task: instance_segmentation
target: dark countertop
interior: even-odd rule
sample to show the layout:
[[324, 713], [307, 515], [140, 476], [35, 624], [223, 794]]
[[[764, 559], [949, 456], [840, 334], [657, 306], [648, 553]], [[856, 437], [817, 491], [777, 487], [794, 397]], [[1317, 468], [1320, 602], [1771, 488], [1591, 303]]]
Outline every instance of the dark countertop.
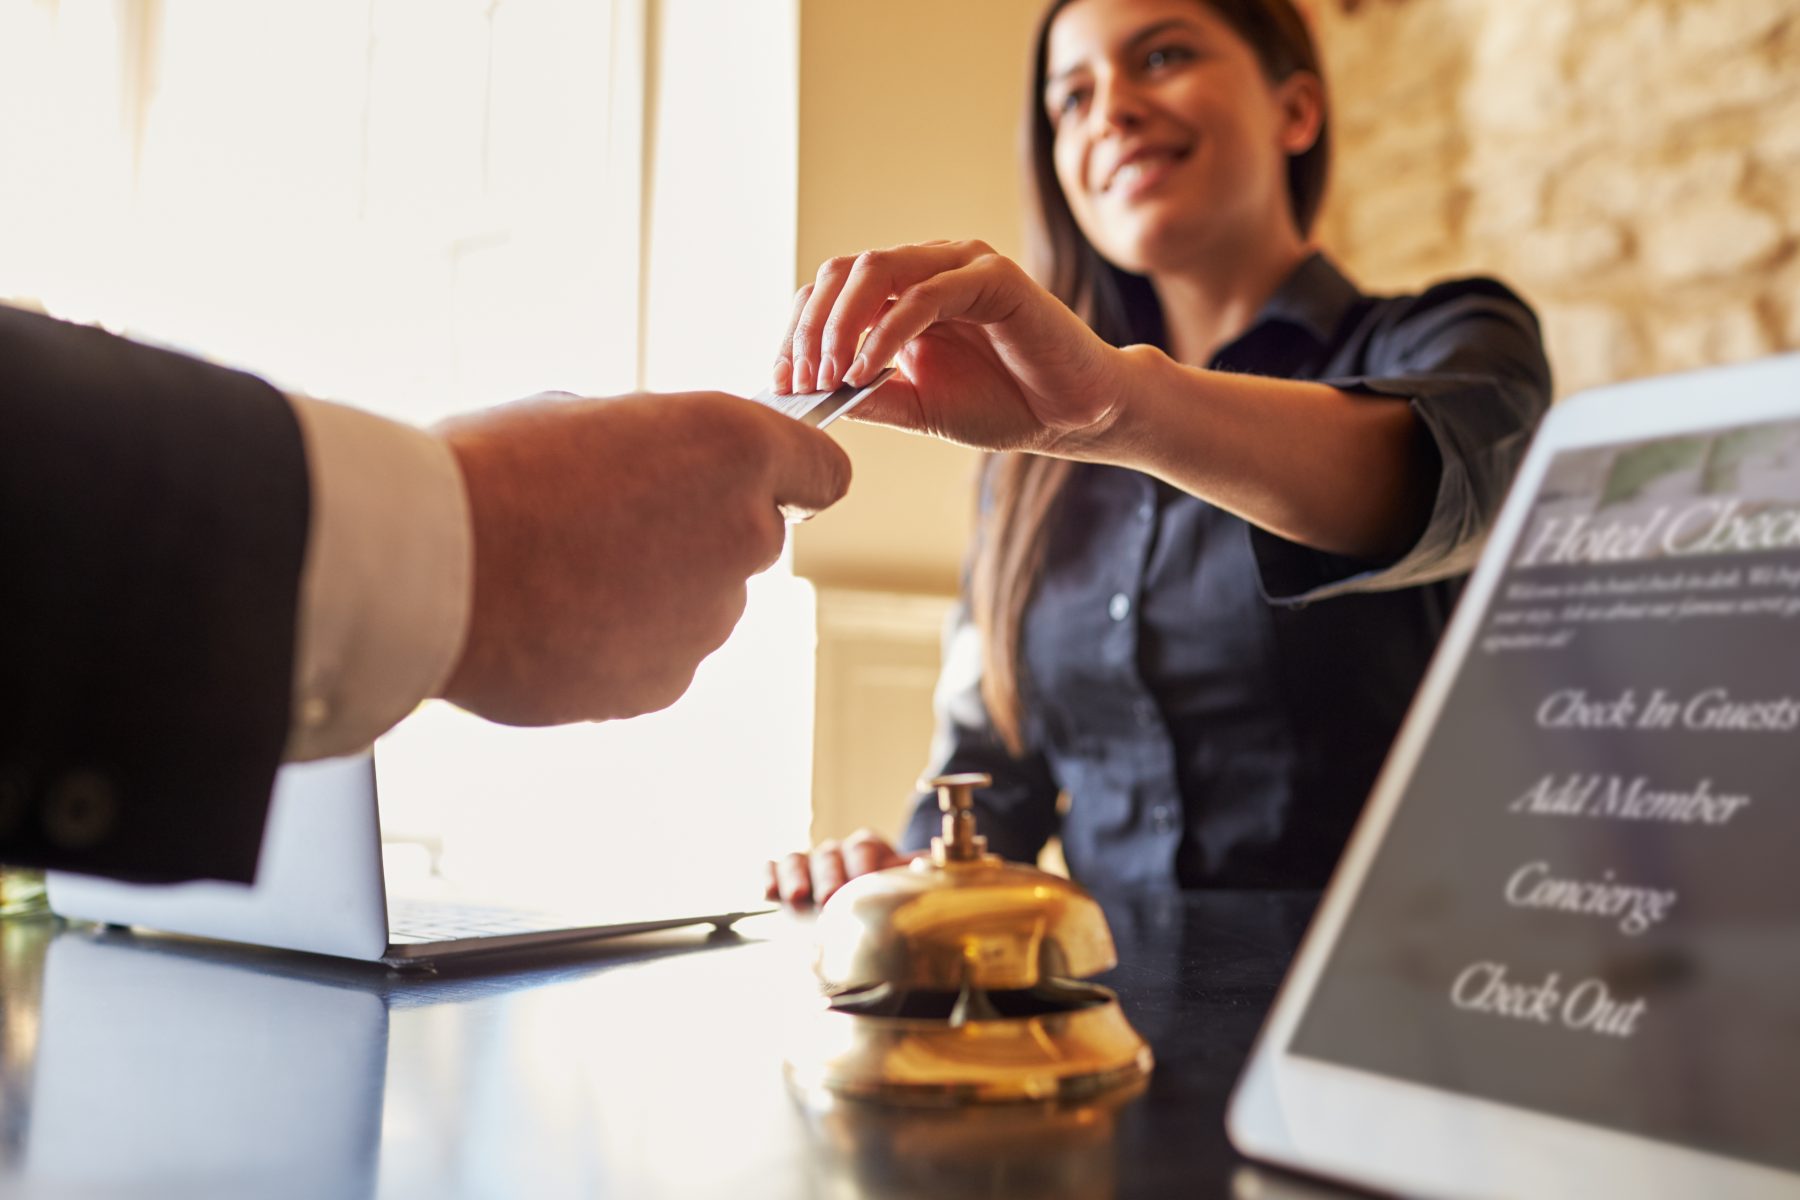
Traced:
[[1104, 978], [1158, 1057], [1148, 1088], [1128, 1100], [1057, 1113], [1005, 1107], [950, 1115], [797, 1103], [782, 1081], [782, 1049], [817, 991], [809, 971], [809, 921], [759, 917], [724, 939], [686, 931], [458, 967], [420, 978], [331, 959], [65, 925], [49, 918], [0, 922], [0, 1195], [682, 1197], [1210, 1197], [1266, 1193], [1227, 1144], [1222, 1121], [1230, 1090], [1318, 898], [1315, 892], [1103, 896], [1122, 964]]

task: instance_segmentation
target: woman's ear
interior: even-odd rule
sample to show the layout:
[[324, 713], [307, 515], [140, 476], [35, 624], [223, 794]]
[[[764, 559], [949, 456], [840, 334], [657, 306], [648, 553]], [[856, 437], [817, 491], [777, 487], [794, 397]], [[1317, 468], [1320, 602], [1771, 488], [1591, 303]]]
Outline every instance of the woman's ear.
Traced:
[[1276, 98], [1281, 116], [1280, 143], [1285, 153], [1293, 157], [1309, 151], [1317, 141], [1325, 119], [1325, 100], [1323, 84], [1319, 76], [1309, 71], [1297, 70], [1275, 87]]

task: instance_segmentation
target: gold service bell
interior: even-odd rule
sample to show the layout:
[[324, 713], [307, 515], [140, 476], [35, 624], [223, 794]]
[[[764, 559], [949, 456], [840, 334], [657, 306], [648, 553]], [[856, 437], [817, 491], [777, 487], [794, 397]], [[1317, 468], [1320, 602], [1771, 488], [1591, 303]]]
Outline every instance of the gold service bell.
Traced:
[[929, 856], [850, 881], [825, 904], [818, 918], [819, 951], [816, 968], [829, 998], [787, 1058], [788, 1078], [800, 1091], [905, 1104], [946, 1106], [995, 1101], [1076, 1101], [1141, 1082], [1153, 1067], [1151, 1050], [1126, 1020], [1114, 992], [1082, 979], [1114, 967], [1117, 953], [1100, 907], [1084, 889], [1066, 879], [989, 855], [972, 811], [974, 789], [992, 784], [985, 774], [959, 774], [933, 779], [945, 817]]

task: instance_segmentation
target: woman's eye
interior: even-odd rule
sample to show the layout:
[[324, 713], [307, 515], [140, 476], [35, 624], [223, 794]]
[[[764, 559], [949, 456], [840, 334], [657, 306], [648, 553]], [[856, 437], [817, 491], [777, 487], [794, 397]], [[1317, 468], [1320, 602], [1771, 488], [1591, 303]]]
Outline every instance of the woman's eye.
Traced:
[[1144, 60], [1146, 68], [1154, 71], [1190, 60], [1194, 55], [1184, 47], [1174, 46], [1157, 47], [1147, 52]]
[[1060, 117], [1079, 110], [1081, 106], [1085, 103], [1086, 95], [1085, 91], [1072, 89], [1064, 94], [1057, 102], [1055, 107], [1056, 115]]

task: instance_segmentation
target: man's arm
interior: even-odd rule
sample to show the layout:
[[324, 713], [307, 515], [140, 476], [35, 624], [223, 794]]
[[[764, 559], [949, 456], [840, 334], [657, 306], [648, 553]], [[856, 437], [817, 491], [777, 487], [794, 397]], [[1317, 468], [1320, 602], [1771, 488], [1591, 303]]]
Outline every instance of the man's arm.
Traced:
[[[849, 462], [829, 437], [755, 404], [721, 394], [542, 399], [495, 407], [429, 433], [300, 401], [298, 410], [256, 378], [27, 314], [0, 309], [0, 812], [0, 860], [152, 879], [251, 879], [274, 770], [280, 757], [356, 750], [433, 692], [497, 721], [533, 725], [634, 715], [670, 704], [742, 615], [746, 578], [778, 558], [788, 516], [828, 507], [849, 485]], [[309, 441], [317, 505], [309, 539]]]
[[308, 483], [301, 433], [285, 397], [256, 378], [17, 310], [0, 308], [0, 860], [144, 878], [252, 879], [270, 785], [288, 730], [297, 588], [307, 527]]

